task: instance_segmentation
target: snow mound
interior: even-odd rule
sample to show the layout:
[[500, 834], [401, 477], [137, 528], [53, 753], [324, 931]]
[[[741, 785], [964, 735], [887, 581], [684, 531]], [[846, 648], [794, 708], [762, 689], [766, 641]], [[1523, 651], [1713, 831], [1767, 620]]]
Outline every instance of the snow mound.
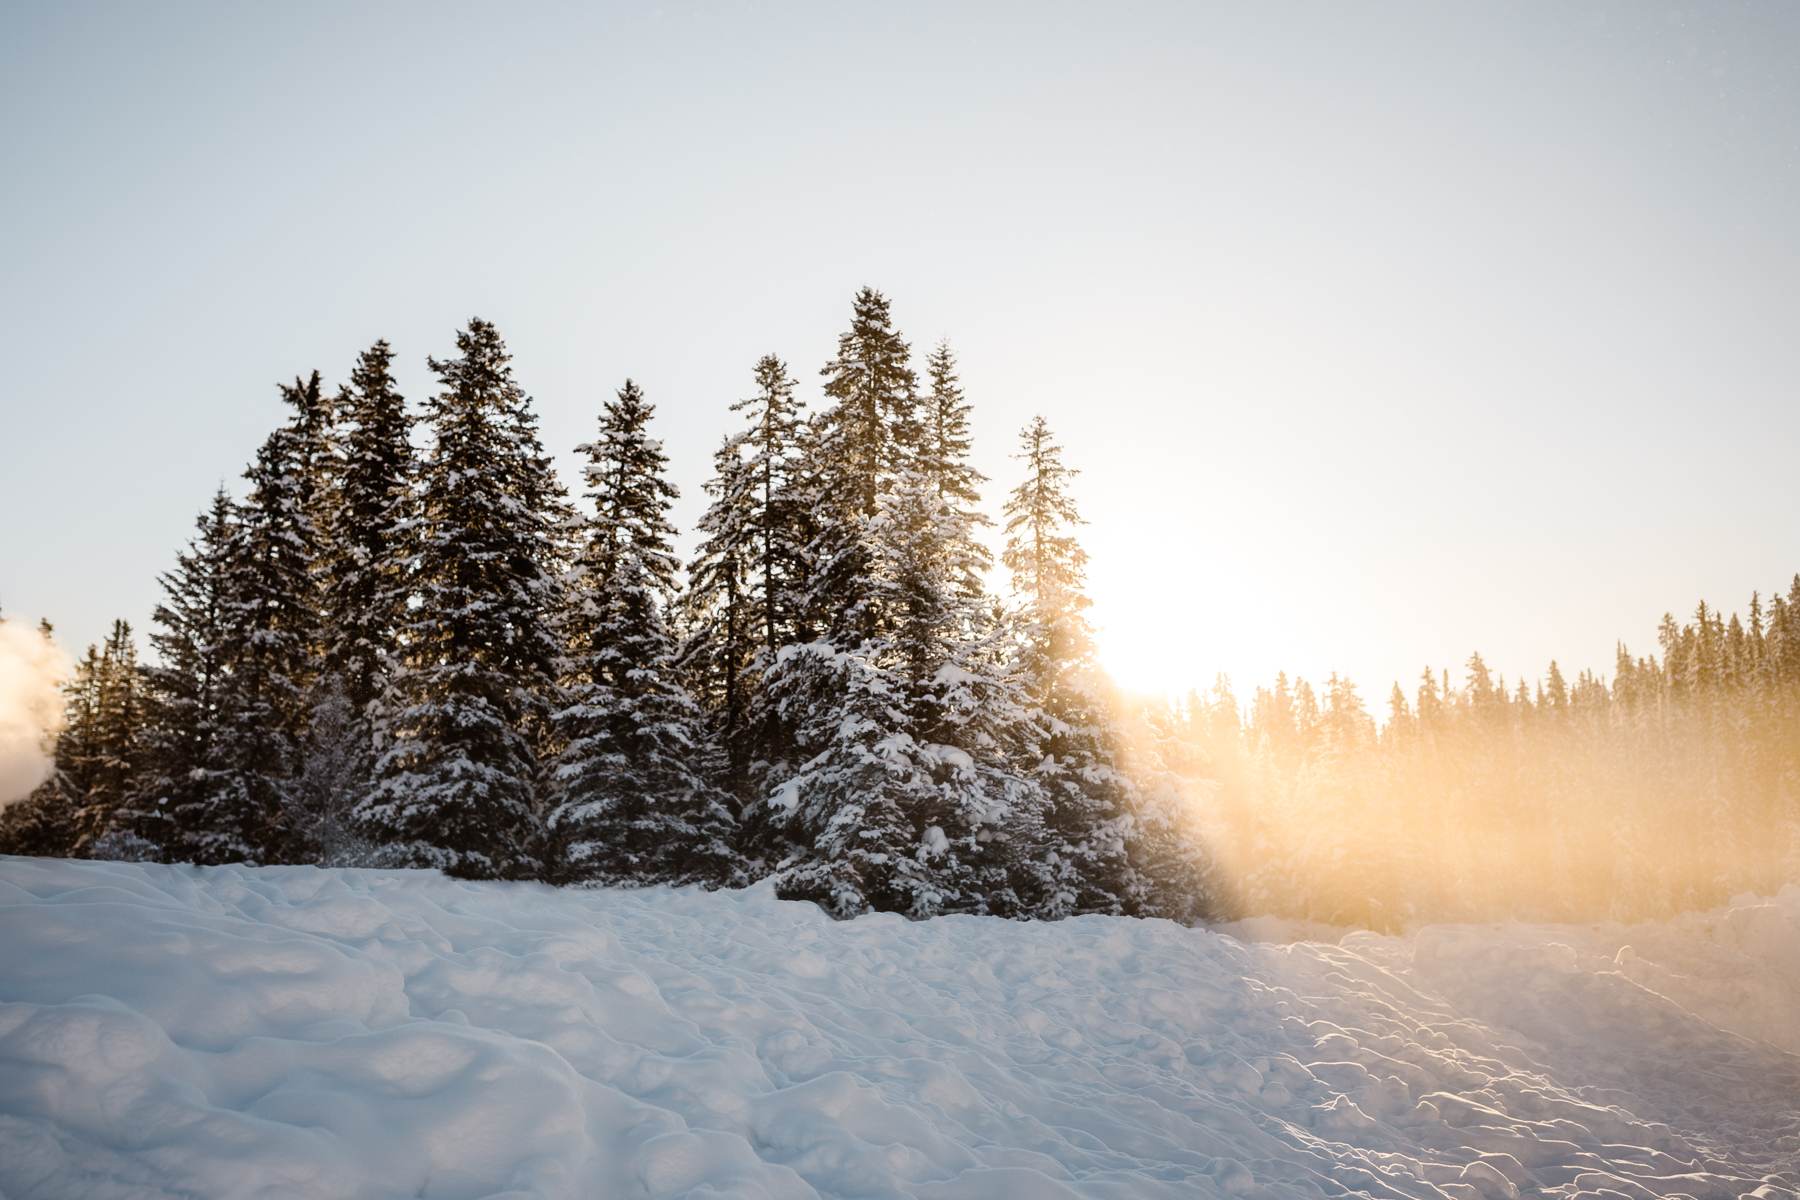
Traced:
[[879, 915], [841, 924], [759, 888], [737, 893], [586, 891], [457, 882], [428, 873], [219, 868], [215, 870], [0, 858], [0, 1193], [12, 1200], [77, 1197], [1015, 1197], [1376, 1196], [1508, 1200], [1520, 1196], [1794, 1197], [1800, 1179], [1800, 889], [1659, 925], [1434, 927], [1403, 938], [1349, 932], [1333, 942], [1266, 943], [1162, 923], [1086, 917], [1053, 925], [952, 917], [919, 924]]

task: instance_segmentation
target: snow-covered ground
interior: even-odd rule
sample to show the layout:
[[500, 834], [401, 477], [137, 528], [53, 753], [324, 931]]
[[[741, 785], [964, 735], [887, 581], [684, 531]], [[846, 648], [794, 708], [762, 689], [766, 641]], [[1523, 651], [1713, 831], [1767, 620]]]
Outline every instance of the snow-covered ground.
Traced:
[[916, 924], [881, 916], [841, 924], [765, 893], [583, 892], [455, 882], [429, 874], [278, 869], [189, 869], [0, 858], [0, 1194], [10, 1199], [131, 1196], [975, 1197], [1414, 1196], [1793, 1196], [1800, 1179], [1800, 891], [1663, 924], [1625, 927], [1432, 927], [1402, 938], [1350, 933], [1336, 942], [1284, 942], [1267, 922], [1211, 933], [1155, 922], [1086, 918], [1053, 925], [952, 918]]

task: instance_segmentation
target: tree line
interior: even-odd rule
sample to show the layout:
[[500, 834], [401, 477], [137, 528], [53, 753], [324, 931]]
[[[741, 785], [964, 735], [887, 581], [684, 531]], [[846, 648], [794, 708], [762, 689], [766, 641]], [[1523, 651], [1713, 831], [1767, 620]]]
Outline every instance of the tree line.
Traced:
[[1196, 920], [1213, 910], [1211, 867], [1179, 810], [1126, 774], [1117, 714], [1094, 660], [1071, 466], [1041, 417], [1021, 433], [1021, 479], [1003, 505], [1007, 597], [989, 592], [980, 475], [970, 463], [970, 409], [948, 344], [915, 362], [882, 294], [863, 288], [823, 375], [823, 402], [809, 410], [781, 358], [761, 357], [714, 457], [694, 560], [679, 561], [669, 513], [676, 496], [647, 395], [630, 379], [601, 405], [594, 439], [580, 446], [582, 495], [572, 498], [559, 482], [499, 331], [478, 318], [457, 334], [454, 355], [428, 360], [437, 388], [416, 409], [399, 394], [386, 341], [362, 353], [344, 386], [328, 391], [317, 371], [280, 388], [287, 416], [255, 452], [242, 500], [215, 493], [161, 584], [147, 666], [123, 621], [76, 666], [51, 780], [0, 816], [0, 850], [198, 863], [296, 863], [439, 868], [458, 876], [594, 884], [739, 884], [772, 875], [779, 895], [813, 900], [840, 917], [870, 910], [1042, 917], [1115, 912]]
[[1659, 653], [1637, 656], [1620, 642], [1610, 682], [1587, 670], [1570, 679], [1553, 660], [1540, 680], [1509, 683], [1475, 653], [1458, 673], [1426, 669], [1411, 692], [1394, 685], [1379, 729], [1352, 682], [1334, 674], [1322, 688], [1282, 676], [1241, 704], [1225, 680], [1174, 705], [1139, 709], [1133, 720], [1134, 770], [1144, 785], [1189, 797], [1200, 837], [1217, 859], [1223, 908], [1370, 927], [1401, 927], [1423, 920], [1642, 918], [1722, 904], [1739, 893], [1771, 894], [1800, 879], [1800, 574], [1784, 594], [1752, 595], [1743, 614], [1725, 615], [1702, 601], [1687, 622], [1665, 613], [1658, 632]]

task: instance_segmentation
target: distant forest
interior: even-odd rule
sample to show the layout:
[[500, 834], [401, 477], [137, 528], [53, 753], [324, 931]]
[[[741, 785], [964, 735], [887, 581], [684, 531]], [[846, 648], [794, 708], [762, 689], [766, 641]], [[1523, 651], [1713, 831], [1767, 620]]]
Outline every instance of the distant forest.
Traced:
[[668, 514], [675, 497], [647, 395], [630, 379], [601, 405], [576, 500], [560, 485], [498, 330], [473, 319], [447, 359], [429, 359], [438, 389], [415, 409], [396, 390], [390, 346], [376, 342], [335, 391], [316, 372], [280, 389], [288, 416], [255, 453], [242, 501], [216, 493], [162, 583], [146, 666], [124, 621], [76, 665], [51, 780], [0, 815], [0, 852], [177, 861], [435, 867], [459, 876], [583, 884], [745, 884], [762, 878], [837, 915], [978, 913], [1032, 919], [1107, 912], [1191, 921], [1250, 912], [1380, 925], [1443, 917], [1622, 915], [1699, 904], [1800, 876], [1800, 584], [1728, 622], [1703, 605], [1689, 626], [1665, 619], [1661, 660], [1620, 654], [1612, 685], [1588, 674], [1509, 688], [1475, 656], [1459, 681], [1428, 671], [1412, 698], [1396, 689], [1380, 732], [1350, 682], [1279, 681], [1240, 706], [1227, 685], [1167, 706], [1118, 697], [1095, 662], [1071, 465], [1041, 417], [1023, 429], [1001, 521], [1006, 594], [990, 593], [981, 476], [970, 464], [970, 408], [947, 344], [916, 363], [880, 292], [862, 289], [823, 377], [823, 403], [808, 412], [786, 363], [771, 354], [755, 363], [714, 458], [693, 561], [679, 562]]
[[1127, 714], [1132, 752], [1123, 763], [1144, 789], [1188, 797], [1214, 870], [1218, 909], [1395, 929], [1424, 921], [1512, 918], [1544, 920], [1632, 919], [1718, 905], [1743, 892], [1771, 894], [1800, 879], [1800, 574], [1785, 595], [1751, 596], [1744, 618], [1700, 603], [1687, 623], [1665, 614], [1659, 629], [1660, 655], [1637, 656], [1619, 643], [1610, 682], [1586, 670], [1570, 680], [1554, 661], [1539, 681], [1506, 683], [1475, 653], [1459, 672], [1425, 670], [1411, 694], [1394, 684], [1379, 731], [1352, 682], [1334, 675], [1320, 688], [1282, 676], [1241, 705], [1225, 680], [1170, 707], [1150, 706]]

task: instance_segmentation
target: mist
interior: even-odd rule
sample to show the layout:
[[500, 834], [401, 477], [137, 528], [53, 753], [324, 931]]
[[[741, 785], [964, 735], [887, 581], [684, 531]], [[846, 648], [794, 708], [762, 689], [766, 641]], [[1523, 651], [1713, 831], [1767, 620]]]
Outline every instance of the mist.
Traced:
[[61, 685], [68, 675], [68, 661], [52, 638], [36, 627], [10, 620], [0, 620], [0, 809], [27, 796], [50, 776], [53, 764], [51, 749], [63, 715]]

